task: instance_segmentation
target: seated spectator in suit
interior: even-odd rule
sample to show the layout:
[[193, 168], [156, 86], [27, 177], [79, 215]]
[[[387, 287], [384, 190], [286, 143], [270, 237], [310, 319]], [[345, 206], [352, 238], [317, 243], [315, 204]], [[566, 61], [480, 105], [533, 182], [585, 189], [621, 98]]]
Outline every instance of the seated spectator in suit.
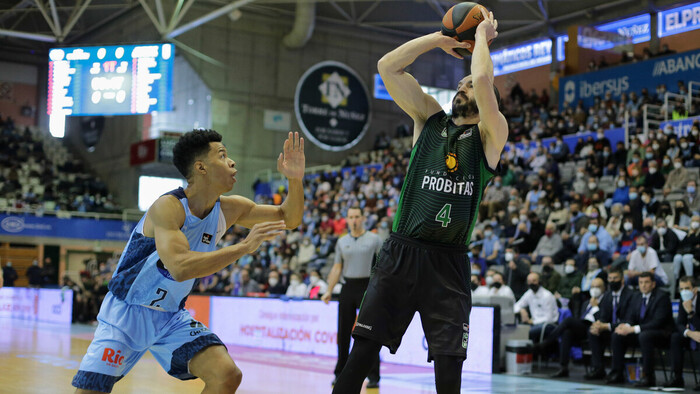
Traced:
[[552, 331], [545, 341], [536, 345], [534, 351], [536, 353], [542, 349], [547, 349], [558, 343], [559, 345], [559, 353], [560, 369], [554, 374], [550, 376], [551, 378], [568, 377], [569, 373], [568, 367], [571, 350], [574, 343], [579, 344], [586, 337], [590, 327], [600, 317], [600, 303], [605, 291], [605, 281], [601, 278], [595, 278], [590, 288], [590, 299], [578, 310], [573, 311], [573, 315], [567, 318]]
[[540, 278], [541, 285], [548, 290], [554, 294], [558, 289], [561, 278], [561, 276], [554, 268], [554, 264], [552, 258], [547, 256], [542, 259], [542, 268]]
[[599, 247], [598, 238], [594, 235], [588, 238], [587, 246], [586, 250], [577, 254], [575, 258], [576, 263], [577, 267], [580, 271], [584, 272], [587, 266], [588, 262], [591, 257], [595, 257], [599, 263], [601, 267], [606, 267], [610, 265], [611, 259], [611, 255], [608, 251], [603, 250]]
[[679, 244], [676, 255], [674, 256], [673, 261], [674, 277], [680, 277], [681, 264], [684, 269], [686, 276], [693, 276], [694, 260], [700, 261], [700, 216], [696, 215], [692, 217], [689, 231], [684, 239]]
[[580, 285], [583, 275], [584, 274], [577, 269], [574, 259], [569, 259], [565, 262], [564, 269], [564, 275], [560, 280], [559, 286], [554, 296], [558, 299], [563, 298], [568, 300], [571, 299], [572, 295], [580, 292]]
[[[676, 330], [671, 334], [670, 345], [670, 353], [672, 372], [671, 379], [664, 386], [667, 388], [684, 388], [685, 385], [683, 375], [684, 352], [687, 348], [694, 352], [700, 349], [700, 313], [698, 313], [698, 305], [697, 288], [695, 282], [695, 278], [691, 276], [684, 276], [679, 280], [679, 285], [682, 302], [678, 312], [678, 316], [676, 320]], [[699, 390], [700, 386], [696, 386], [695, 391]], [[695, 353], [690, 355], [695, 358]]]
[[591, 348], [591, 363], [592, 369], [583, 377], [587, 380], [605, 379], [606, 375], [603, 362], [604, 349], [609, 344], [611, 335], [615, 330], [621, 321], [621, 317], [625, 315], [635, 292], [624, 286], [623, 275], [622, 271], [618, 268], [612, 268], [608, 274], [608, 285], [609, 289], [603, 296], [599, 304], [600, 312], [596, 320], [590, 327], [588, 334], [589, 343]]
[[655, 250], [647, 246], [647, 239], [643, 236], [639, 236], [636, 241], [637, 245], [636, 250], [631, 253], [628, 268], [625, 274], [628, 284], [635, 286], [637, 285], [638, 276], [644, 272], [651, 272], [655, 277], [656, 281], [663, 285], [668, 284], [668, 278], [664, 270], [660, 265], [660, 262]]
[[524, 256], [516, 252], [516, 249], [508, 248], [505, 253], [505, 260], [506, 262], [503, 275], [506, 280], [506, 283], [512, 290], [517, 300], [526, 292], [528, 287], [527, 278], [530, 271], [531, 264]]
[[656, 282], [652, 272], [642, 272], [638, 277], [638, 281], [640, 292], [635, 295], [625, 316], [622, 323], [618, 325], [611, 337], [612, 359], [613, 369], [606, 379], [606, 383], [624, 383], [624, 355], [628, 346], [640, 346], [642, 354], [643, 378], [634, 387], [649, 387], [656, 386], [654, 366], [654, 347], [668, 347], [673, 325], [671, 302], [668, 294], [656, 288]]
[[[514, 304], [514, 313], [520, 314], [522, 323], [532, 325], [529, 334], [529, 338], [534, 342], [539, 342], [544, 328], [544, 338], [553, 331], [558, 320], [559, 312], [554, 295], [549, 291], [541, 286], [539, 282], [540, 276], [538, 273], [532, 272], [527, 276], [528, 291]], [[531, 317], [526, 308], [530, 308]]]
[[661, 262], [668, 262], [672, 261], [673, 257], [676, 253], [678, 247], [679, 241], [678, 237], [675, 232], [669, 229], [664, 218], [658, 217], [656, 220], [656, 229], [653, 234], [649, 246], [656, 251]]
[[543, 236], [541, 236], [533, 253], [532, 254], [532, 260], [539, 264], [542, 262], [542, 258], [546, 256], [551, 257], [558, 253], [564, 246], [561, 237], [556, 230], [556, 227], [554, 223], [547, 223], [545, 227], [545, 231]]

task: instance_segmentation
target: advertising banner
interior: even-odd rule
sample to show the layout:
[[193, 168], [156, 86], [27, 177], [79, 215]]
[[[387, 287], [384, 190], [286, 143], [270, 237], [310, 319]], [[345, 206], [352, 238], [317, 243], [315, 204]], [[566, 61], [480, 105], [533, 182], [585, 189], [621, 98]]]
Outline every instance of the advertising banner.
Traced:
[[132, 222], [115, 220], [102, 220], [78, 218], [65, 219], [45, 216], [41, 217], [29, 215], [14, 215], [0, 214], [0, 235], [32, 236], [43, 237], [70, 238], [96, 240], [127, 241], [136, 223]]
[[[230, 297], [211, 297], [211, 308], [210, 327], [221, 339], [224, 343], [237, 345], [335, 357], [337, 353], [337, 301], [326, 305], [318, 301], [286, 301], [277, 299], [244, 298]], [[493, 359], [494, 307], [473, 307], [468, 328], [468, 358], [464, 365], [463, 371], [492, 373]], [[427, 345], [418, 314], [416, 314], [407, 331], [396, 355], [391, 355], [386, 348], [382, 350], [381, 359], [385, 362], [427, 367]]]
[[691, 4], [667, 10], [658, 12], [658, 36], [663, 37], [698, 29], [700, 28], [700, 2]]
[[687, 137], [690, 133], [692, 127], [694, 123], [700, 123], [700, 116], [696, 116], [681, 120], [672, 120], [660, 123], [659, 129], [663, 130], [668, 124], [672, 125], [674, 129], [674, 133], [679, 137]]
[[65, 323], [70, 324], [72, 317], [72, 290], [23, 288], [6, 287], [0, 289], [0, 318], [10, 318], [55, 323]]
[[321, 148], [331, 151], [341, 151], [351, 148], [361, 140], [369, 127], [371, 112], [369, 96], [366, 86], [360, 77], [350, 68], [342, 63], [331, 61], [324, 61], [313, 66], [305, 72], [298, 82], [295, 95], [295, 113], [300, 126], [308, 138]]
[[670, 89], [675, 89], [678, 80], [686, 81], [697, 80], [700, 73], [700, 50], [695, 50], [653, 59], [631, 64], [607, 68], [599, 71], [581, 74], [560, 79], [559, 104], [562, 109], [564, 105], [575, 106], [581, 99], [587, 108], [592, 105], [596, 97], [604, 97], [607, 92], [611, 93], [613, 100], [619, 100], [621, 94], [635, 92], [639, 94], [644, 87], [653, 93], [657, 85], [664, 83]]

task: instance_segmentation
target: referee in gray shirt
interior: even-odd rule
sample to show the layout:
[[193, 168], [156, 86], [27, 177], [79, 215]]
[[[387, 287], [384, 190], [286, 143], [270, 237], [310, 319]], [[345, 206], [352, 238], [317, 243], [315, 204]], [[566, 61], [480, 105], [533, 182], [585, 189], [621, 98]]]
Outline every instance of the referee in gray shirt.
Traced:
[[[335, 251], [335, 263], [328, 277], [328, 290], [321, 298], [326, 304], [330, 301], [332, 291], [342, 275], [345, 281], [340, 294], [338, 308], [338, 360], [334, 372], [337, 380], [348, 359], [351, 334], [356, 320], [356, 312], [360, 306], [369, 282], [372, 264], [382, 245], [380, 237], [364, 228], [365, 219], [362, 209], [354, 206], [348, 209], [346, 220], [351, 232], [337, 240]], [[380, 379], [379, 370], [379, 355], [377, 354], [375, 366], [368, 373], [369, 381], [367, 388], [376, 388]]]

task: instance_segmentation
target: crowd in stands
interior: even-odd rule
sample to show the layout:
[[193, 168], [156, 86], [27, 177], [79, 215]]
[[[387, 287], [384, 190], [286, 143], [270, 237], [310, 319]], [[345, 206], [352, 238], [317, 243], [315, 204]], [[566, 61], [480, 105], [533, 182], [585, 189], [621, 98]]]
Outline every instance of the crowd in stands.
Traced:
[[[646, 103], [661, 103], [666, 87], [660, 85], [656, 92], [632, 92], [615, 102], [609, 95], [596, 99], [594, 105], [586, 109], [582, 103], [559, 110], [553, 109], [546, 93], [525, 95], [518, 86], [504, 103], [511, 133], [498, 173], [485, 192], [471, 240], [469, 256], [473, 265], [471, 281], [474, 294], [511, 296], [521, 323], [532, 324], [531, 339], [551, 345], [551, 336], [570, 339], [555, 342], [570, 343], [582, 320], [589, 321], [590, 332], [624, 335], [644, 331], [644, 313], [623, 318], [625, 322], [603, 321], [591, 310], [594, 306], [602, 313], [603, 294], [619, 294], [626, 291], [658, 294], [661, 304], [679, 296], [686, 302], [689, 288], [695, 291], [696, 266], [700, 265], [700, 194], [698, 190], [700, 161], [700, 123], [696, 120], [687, 135], [677, 136], [672, 128], [651, 130], [647, 135], [633, 128], [628, 148], [623, 142], [612, 146], [603, 131], [622, 125], [627, 110], [640, 126], [641, 106]], [[343, 170], [309, 174], [305, 182], [305, 208], [302, 226], [269, 242], [213, 275], [198, 280], [194, 290], [199, 293], [238, 296], [262, 296], [319, 299], [328, 288], [324, 278], [334, 261], [336, 239], [348, 232], [344, 217], [348, 206], [360, 206], [366, 218], [366, 228], [385, 239], [389, 236], [411, 150], [411, 138], [404, 127], [397, 129], [397, 138], [378, 137], [376, 151], [348, 156], [342, 164]], [[3, 132], [0, 151], [0, 163], [9, 163], [16, 176], [21, 172], [17, 163], [25, 163], [30, 156], [44, 170], [27, 174], [52, 178], [59, 168], [47, 162], [39, 145], [27, 133], [4, 127]], [[111, 275], [108, 262], [85, 274], [82, 286], [67, 281], [65, 285], [78, 289], [79, 303], [85, 315], [93, 315]], [[237, 243], [246, 237], [247, 229], [234, 227], [220, 241], [221, 247]], [[21, 185], [2, 171], [2, 193], [18, 195]], [[580, 139], [573, 150], [563, 142], [563, 135], [581, 132], [595, 132], [595, 136]], [[256, 196], [258, 203], [280, 204], [286, 196], [283, 186], [270, 196]], [[107, 191], [84, 183], [81, 190], [69, 188], [68, 196], [77, 196], [84, 192], [102, 195]], [[697, 116], [698, 108], [694, 105], [688, 110], [674, 107], [674, 117]], [[669, 344], [671, 331], [662, 340], [654, 336], [657, 344]], [[652, 359], [644, 347], [646, 373]], [[555, 142], [547, 146], [542, 143], [544, 137], [555, 137]], [[54, 184], [53, 195], [62, 195], [64, 190]], [[8, 158], [24, 150], [25, 159]], [[666, 272], [661, 263], [672, 263], [671, 272]], [[559, 360], [568, 364], [568, 357], [562, 354]], [[609, 380], [616, 383], [621, 377], [614, 375]], [[600, 370], [594, 370], [594, 377], [600, 378]], [[617, 352], [625, 346], [615, 343]]]
[[65, 148], [58, 154], [55, 146], [47, 147], [39, 135], [33, 134], [28, 127], [18, 127], [10, 117], [4, 117], [0, 113], [0, 208], [28, 208], [46, 211], [68, 211], [91, 212], [122, 212], [108, 191], [106, 184], [89, 172], [80, 160], [75, 159], [69, 154], [64, 154]]

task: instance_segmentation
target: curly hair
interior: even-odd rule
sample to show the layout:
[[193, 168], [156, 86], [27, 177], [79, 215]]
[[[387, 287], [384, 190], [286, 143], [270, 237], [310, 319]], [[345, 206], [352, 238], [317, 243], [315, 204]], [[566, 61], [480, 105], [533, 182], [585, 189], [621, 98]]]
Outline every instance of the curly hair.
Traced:
[[182, 135], [173, 148], [173, 163], [178, 170], [185, 178], [189, 180], [192, 174], [192, 165], [198, 157], [207, 154], [210, 148], [209, 142], [222, 142], [222, 136], [216, 131], [208, 129], [196, 129]]

